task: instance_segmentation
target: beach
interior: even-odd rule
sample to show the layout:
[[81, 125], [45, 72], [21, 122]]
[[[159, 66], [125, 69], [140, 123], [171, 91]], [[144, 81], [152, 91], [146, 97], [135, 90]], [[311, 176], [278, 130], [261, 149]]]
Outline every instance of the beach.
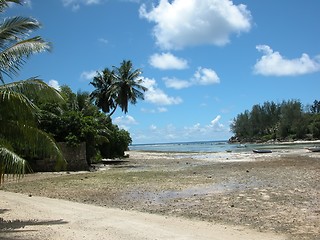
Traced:
[[[72, 237], [71, 232], [76, 232], [87, 222], [90, 227], [87, 235], [80, 231], [88, 239], [93, 239], [94, 234], [100, 234], [98, 239], [313, 239], [318, 239], [320, 230], [320, 191], [319, 187], [320, 171], [320, 153], [313, 153], [303, 149], [278, 150], [267, 154], [254, 154], [250, 152], [189, 153], [128, 151], [129, 157], [119, 164], [98, 164], [94, 172], [50, 173], [38, 173], [27, 175], [17, 183], [9, 179], [1, 188], [0, 197], [2, 225], [17, 220], [25, 221], [33, 219], [41, 221], [58, 220], [68, 222], [64, 224], [27, 224], [21, 231], [17, 229], [4, 231], [0, 228], [0, 234], [10, 239], [22, 239], [26, 236], [42, 239], [45, 234], [50, 232], [51, 239], [60, 239], [65, 236], [70, 239], [80, 239]], [[62, 209], [76, 209], [67, 213], [59, 209], [50, 212], [44, 203], [51, 201], [62, 201]], [[28, 214], [24, 214], [17, 206], [20, 198], [30, 207]], [[100, 212], [96, 229], [92, 221], [96, 212]], [[123, 221], [128, 225], [134, 225], [134, 219], [137, 219], [135, 230], [121, 225]], [[76, 219], [72, 218], [73, 212], [77, 219], [82, 219], [82, 224], [76, 225]], [[106, 215], [110, 216], [107, 222], [100, 220]], [[119, 216], [114, 221], [118, 224], [113, 223], [112, 216]], [[59, 206], [58, 202], [52, 202], [51, 205]], [[17, 199], [15, 205], [12, 199]], [[33, 206], [39, 206], [32, 211]], [[75, 206], [71, 204], [84, 204]]]

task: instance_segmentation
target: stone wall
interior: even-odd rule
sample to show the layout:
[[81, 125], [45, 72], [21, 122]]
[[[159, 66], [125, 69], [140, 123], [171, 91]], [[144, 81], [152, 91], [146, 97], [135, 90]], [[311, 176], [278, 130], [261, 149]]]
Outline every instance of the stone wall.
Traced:
[[[65, 143], [58, 143], [59, 146], [68, 164], [67, 165], [67, 171], [76, 171], [89, 170], [89, 166], [86, 160], [86, 143], [81, 143], [79, 146], [75, 147], [71, 147], [69, 146]], [[35, 172], [49, 172], [56, 171], [56, 163], [55, 159], [45, 159], [41, 160], [37, 160], [33, 163], [31, 165], [32, 170]]]
[[59, 145], [68, 164], [67, 166], [67, 170], [70, 171], [74, 171], [89, 170], [89, 167], [86, 158], [86, 143], [81, 143], [79, 146], [75, 147], [71, 147], [69, 146], [65, 143], [59, 143]]

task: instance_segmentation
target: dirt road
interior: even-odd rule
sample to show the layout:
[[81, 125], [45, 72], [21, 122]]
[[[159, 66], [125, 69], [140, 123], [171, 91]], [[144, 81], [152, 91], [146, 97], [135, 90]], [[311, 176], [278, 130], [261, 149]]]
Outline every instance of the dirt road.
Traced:
[[276, 235], [272, 233], [261, 233], [253, 230], [240, 227], [216, 224], [173, 217], [169, 217], [138, 212], [107, 208], [61, 200], [0, 191], [0, 239], [6, 240], [17, 239], [66, 239], [70, 240], [75, 239], [105, 239], [120, 240], [179, 239], [183, 240], [192, 239], [203, 240], [208, 239], [213, 240], [254, 239], [265, 240], [286, 239], [285, 236]]

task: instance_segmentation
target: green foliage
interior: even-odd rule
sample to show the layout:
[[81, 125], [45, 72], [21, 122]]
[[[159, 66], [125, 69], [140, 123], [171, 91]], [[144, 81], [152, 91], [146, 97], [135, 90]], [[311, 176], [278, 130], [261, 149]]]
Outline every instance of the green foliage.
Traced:
[[132, 143], [132, 140], [129, 134], [126, 130], [120, 129], [115, 125], [111, 125], [110, 127], [111, 132], [109, 140], [109, 142], [101, 145], [100, 150], [101, 153], [103, 157], [109, 158], [120, 157], [124, 156], [124, 152], [128, 150], [128, 146]]
[[[56, 99], [58, 101], [62, 98], [55, 90], [43, 82], [38, 80], [36, 81], [32, 80], [21, 81], [5, 84], [0, 86], [0, 122], [1, 126], [0, 131], [0, 145], [1, 149], [0, 158], [0, 175], [7, 173], [12, 173], [23, 174], [24, 170], [27, 165], [26, 159], [53, 157], [56, 161], [57, 165], [61, 166], [65, 165], [65, 161], [59, 148], [55, 143], [55, 142], [49, 135], [37, 128], [37, 122], [39, 114], [39, 109], [29, 98], [46, 99]], [[30, 94], [30, 85], [34, 91]], [[44, 92], [47, 97], [41, 97], [43, 92]]]
[[117, 156], [123, 156], [125, 150], [127, 150], [128, 146], [132, 141], [128, 132], [124, 130], [120, 130], [117, 126], [112, 124], [110, 117], [100, 112], [98, 108], [91, 102], [89, 93], [79, 91], [75, 93], [67, 86], [61, 86], [61, 93], [66, 101], [62, 104], [56, 103], [44, 102], [40, 105], [41, 113], [40, 123], [39, 127], [53, 136], [56, 141], [61, 142], [66, 142], [71, 146], [76, 146], [82, 142], [86, 142], [86, 146], [87, 160], [88, 164], [99, 160], [102, 158], [109, 158]]
[[318, 101], [315, 101], [313, 105], [309, 108], [310, 112], [304, 112], [301, 102], [297, 100], [292, 100], [288, 101], [283, 101], [280, 105], [273, 102], [266, 102], [262, 105], [254, 105], [251, 111], [246, 111], [238, 115], [234, 120], [230, 127], [235, 135], [235, 137], [243, 141], [255, 141], [259, 140], [266, 141], [278, 139], [280, 140], [287, 139], [303, 139], [311, 135], [312, 139], [317, 139], [320, 137], [319, 133], [320, 127], [320, 115], [317, 111]]

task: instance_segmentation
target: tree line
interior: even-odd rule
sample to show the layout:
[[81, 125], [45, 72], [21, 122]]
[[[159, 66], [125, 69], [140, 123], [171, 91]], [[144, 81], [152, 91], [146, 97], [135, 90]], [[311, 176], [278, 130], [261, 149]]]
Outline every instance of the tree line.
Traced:
[[59, 91], [65, 101], [59, 103], [59, 102], [42, 101], [37, 104], [41, 110], [39, 116], [39, 128], [53, 137], [56, 142], [65, 142], [70, 146], [77, 147], [81, 142], [86, 142], [86, 157], [88, 164], [99, 161], [103, 158], [107, 158], [122, 157], [127, 149], [132, 140], [128, 131], [121, 129], [116, 125], [112, 123], [110, 116], [100, 111], [100, 110], [94, 103], [90, 97], [90, 93], [85, 91], [79, 91], [75, 94], [68, 85], [63, 85]]
[[230, 126], [231, 130], [235, 135], [229, 141], [251, 142], [276, 140], [281, 141], [303, 139], [307, 140], [320, 139], [320, 101], [316, 100], [310, 106], [310, 104], [304, 107], [299, 100], [289, 100], [278, 103], [268, 101], [261, 104], [257, 104], [252, 107], [251, 111], [247, 110], [237, 115]]

